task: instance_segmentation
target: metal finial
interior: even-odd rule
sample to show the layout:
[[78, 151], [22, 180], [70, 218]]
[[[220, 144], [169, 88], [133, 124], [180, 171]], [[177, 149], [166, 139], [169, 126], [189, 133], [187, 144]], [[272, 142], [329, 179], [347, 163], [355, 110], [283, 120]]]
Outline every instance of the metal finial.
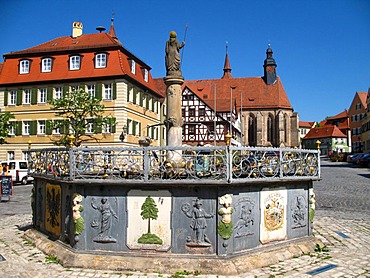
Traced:
[[226, 53], [228, 53], [228, 41], [226, 41]]
[[114, 18], [115, 14], [113, 10], [112, 11], [112, 15], [111, 22], [113, 23], [114, 22]]

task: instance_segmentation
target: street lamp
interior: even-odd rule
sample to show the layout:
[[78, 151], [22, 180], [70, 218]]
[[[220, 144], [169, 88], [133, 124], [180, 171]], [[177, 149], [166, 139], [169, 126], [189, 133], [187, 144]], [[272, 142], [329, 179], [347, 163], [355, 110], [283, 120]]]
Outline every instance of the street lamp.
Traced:
[[76, 137], [72, 134], [68, 136], [68, 138], [70, 141], [70, 147], [73, 147], [74, 142], [75, 138]]
[[30, 140], [28, 140], [27, 144], [28, 142], [28, 150], [32, 149], [31, 148], [32, 141]]

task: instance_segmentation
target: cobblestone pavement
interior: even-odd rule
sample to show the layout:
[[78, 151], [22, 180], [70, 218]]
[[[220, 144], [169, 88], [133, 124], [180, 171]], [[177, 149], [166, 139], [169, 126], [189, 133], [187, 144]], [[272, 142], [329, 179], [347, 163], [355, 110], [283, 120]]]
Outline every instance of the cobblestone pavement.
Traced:
[[[324, 277], [370, 277], [370, 221], [359, 220], [337, 219], [332, 217], [318, 216], [315, 221], [314, 235], [320, 239], [324, 244], [315, 252], [290, 259], [265, 267], [252, 270], [248, 273], [242, 274], [238, 277]], [[24, 230], [28, 228], [31, 223], [31, 215], [23, 215], [19, 216], [9, 216], [0, 220], [0, 254], [6, 259], [0, 262], [0, 277], [41, 277], [117, 277], [181, 277], [181, 274], [185, 274], [187, 270], [180, 270], [175, 273], [139, 273], [104, 270], [65, 268], [55, 262], [57, 258], [47, 256], [22, 237]], [[226, 277], [213, 275], [203, 275], [201, 273], [193, 273], [182, 277], [193, 277], [198, 274], [197, 277]], [[320, 273], [320, 268], [330, 269]], [[314, 271], [318, 273], [308, 274]]]
[[[318, 247], [315, 252], [310, 253], [261, 268], [254, 269], [237, 277], [259, 277], [264, 278], [285, 277], [370, 277], [370, 216], [368, 208], [370, 203], [369, 183], [370, 173], [367, 169], [355, 169], [351, 168], [345, 169], [353, 174], [350, 178], [339, 175], [348, 164], [338, 164], [337, 172], [333, 171], [331, 164], [324, 161], [322, 177], [327, 180], [331, 179], [331, 183], [316, 182], [315, 186], [318, 208], [314, 222], [314, 236], [322, 241], [323, 245]], [[47, 256], [22, 237], [25, 230], [31, 226], [31, 213], [22, 212], [6, 214], [1, 202], [0, 211], [0, 277], [31, 277], [35, 278], [51, 277], [159, 277], [193, 277], [197, 274], [197, 277], [225, 277], [227, 276], [205, 275], [199, 273], [188, 273], [182, 269], [175, 273], [141, 273], [86, 269], [66, 268], [56, 263], [58, 258]], [[352, 195], [359, 194], [359, 203]], [[341, 198], [341, 194], [346, 194], [348, 198]]]

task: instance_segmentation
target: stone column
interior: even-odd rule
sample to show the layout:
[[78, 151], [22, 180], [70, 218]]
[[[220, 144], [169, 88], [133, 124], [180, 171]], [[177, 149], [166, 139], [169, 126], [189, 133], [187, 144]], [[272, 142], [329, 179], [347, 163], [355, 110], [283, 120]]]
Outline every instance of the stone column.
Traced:
[[[182, 146], [182, 85], [185, 79], [181, 76], [167, 76], [163, 78], [166, 85], [167, 109], [166, 123], [167, 129], [167, 146]], [[181, 151], [177, 151], [176, 154], [174, 152], [169, 159], [179, 162], [179, 159], [181, 159]]]

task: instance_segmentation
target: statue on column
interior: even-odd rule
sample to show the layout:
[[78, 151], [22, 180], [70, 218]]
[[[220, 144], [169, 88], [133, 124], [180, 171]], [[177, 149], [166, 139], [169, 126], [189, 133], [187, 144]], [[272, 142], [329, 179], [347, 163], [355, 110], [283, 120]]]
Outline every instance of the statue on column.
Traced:
[[172, 31], [170, 33], [170, 38], [166, 43], [166, 51], [165, 49], [166, 54], [165, 58], [166, 70], [166, 75], [169, 76], [182, 76], [181, 69], [180, 71], [181, 65], [181, 60], [179, 50], [185, 46], [185, 41], [180, 44], [176, 37], [178, 37], [177, 36], [176, 32]]

